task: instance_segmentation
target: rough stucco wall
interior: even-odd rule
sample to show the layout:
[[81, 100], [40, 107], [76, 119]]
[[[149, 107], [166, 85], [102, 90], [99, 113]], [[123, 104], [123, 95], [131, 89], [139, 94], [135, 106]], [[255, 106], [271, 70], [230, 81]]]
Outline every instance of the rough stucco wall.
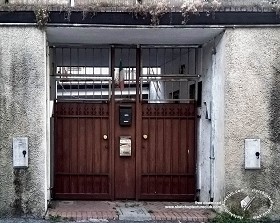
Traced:
[[[240, 29], [227, 30], [228, 41], [226, 49], [226, 56], [225, 114], [225, 163], [226, 189], [227, 193], [246, 187], [262, 190], [270, 194], [274, 201], [274, 213], [279, 215], [280, 211], [280, 193], [279, 189], [280, 181], [280, 112], [280, 75], [278, 71], [280, 60], [280, 40], [279, 42], [280, 30], [277, 28], [238, 28]], [[244, 170], [244, 138], [259, 138], [261, 141], [261, 170]]]
[[[46, 139], [46, 56], [45, 52], [46, 46], [45, 33], [34, 27], [1, 27], [0, 30], [0, 136], [0, 155], [1, 159], [0, 164], [0, 216], [7, 215], [20, 215], [24, 214], [36, 216], [42, 216], [45, 210], [45, 161]], [[29, 165], [28, 169], [13, 169], [12, 150], [12, 141], [13, 137], [28, 137], [29, 141]]]
[[51, 5], [53, 4], [68, 5], [70, 2], [70, 0], [9, 0], [9, 3], [14, 4], [33, 4], [38, 5], [47, 4]]
[[[210, 182], [211, 175], [210, 170], [210, 147], [214, 148], [214, 163], [212, 179], [213, 179], [212, 198], [216, 201], [222, 201], [224, 194], [224, 86], [225, 68], [224, 64], [226, 39], [222, 34], [214, 39], [214, 40], [203, 46], [202, 51], [203, 51], [202, 62], [202, 72], [201, 76], [202, 86], [202, 107], [198, 110], [201, 116], [198, 120], [199, 131], [198, 140], [198, 161], [200, 188], [200, 201], [209, 201], [211, 197], [209, 193], [211, 189]], [[211, 113], [211, 120], [206, 118], [206, 113], [207, 111]]]
[[206, 108], [203, 102], [211, 102], [212, 71], [212, 50], [213, 44], [209, 43], [203, 47], [202, 70], [201, 77], [200, 81], [202, 81], [202, 106], [199, 110], [200, 117], [198, 120], [199, 131], [198, 140], [198, 163], [200, 186], [201, 184], [200, 193], [200, 201], [209, 201], [210, 197], [209, 191], [210, 189], [210, 159], [209, 161], [210, 153], [210, 140], [211, 126], [211, 122], [205, 118], [206, 114]]
[[213, 131], [212, 134], [212, 145], [214, 148], [214, 158], [215, 156], [214, 165], [214, 201], [218, 202], [223, 200], [224, 196], [224, 180], [225, 176], [224, 154], [224, 104], [225, 106], [224, 97], [225, 71], [225, 63], [226, 53], [225, 49], [227, 41], [226, 35], [222, 33], [220, 36], [216, 37], [214, 42], [215, 48], [213, 56], [213, 66], [212, 95], [212, 114], [211, 119]]

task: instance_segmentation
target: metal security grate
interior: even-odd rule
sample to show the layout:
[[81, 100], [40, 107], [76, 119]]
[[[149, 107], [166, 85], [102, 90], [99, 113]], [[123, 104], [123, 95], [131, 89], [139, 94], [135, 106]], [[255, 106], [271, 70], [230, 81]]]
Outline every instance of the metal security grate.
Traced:
[[111, 92], [112, 80], [109, 70], [109, 48], [70, 48], [62, 47], [53, 49], [54, 73], [56, 89], [56, 100], [86, 100], [109, 101], [112, 94]]
[[197, 99], [197, 82], [199, 75], [199, 67], [201, 63], [199, 53], [198, 47], [170, 46], [142, 46], [137, 50], [136, 46], [100, 47], [95, 48], [65, 47], [57, 47], [52, 49], [53, 73], [52, 77], [54, 80], [53, 85], [55, 85], [55, 100], [86, 100], [109, 101], [114, 94], [114, 100], [125, 100], [134, 101], [138, 98], [142, 101], [146, 101], [151, 103], [188, 102]]
[[[190, 98], [189, 89], [189, 84], [196, 81], [198, 77], [198, 48], [182, 47], [143, 47], [142, 52], [142, 70], [140, 79], [141, 93], [141, 100], [144, 101], [160, 103], [175, 102], [186, 102], [194, 100], [194, 98]], [[144, 91], [147, 91], [148, 89], [148, 97], [145, 96]]]
[[57, 100], [89, 100], [106, 101], [110, 100], [111, 94], [111, 86], [112, 82], [111, 78], [90, 77], [82, 78], [71, 77], [66, 79], [62, 78], [56, 78], [57, 94]]

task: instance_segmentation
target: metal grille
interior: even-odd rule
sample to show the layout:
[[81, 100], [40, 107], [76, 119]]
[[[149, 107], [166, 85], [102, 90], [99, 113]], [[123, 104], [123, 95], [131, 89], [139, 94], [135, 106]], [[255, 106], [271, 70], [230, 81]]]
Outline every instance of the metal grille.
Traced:
[[56, 100], [91, 100], [104, 101], [110, 100], [111, 92], [112, 78], [110, 77], [109, 66], [109, 48], [53, 48], [53, 58], [55, 67], [54, 72], [56, 87]]
[[[200, 63], [198, 53], [198, 48], [177, 46], [178, 47], [170, 47], [142, 46], [141, 51], [141, 58], [136, 56], [136, 47], [130, 47], [114, 48], [114, 58], [111, 58], [111, 48], [107, 47], [85, 48], [70, 48], [62, 47], [53, 49], [53, 59], [54, 63], [53, 76], [56, 88], [55, 97], [56, 100], [86, 100], [109, 101], [113, 93], [116, 100], [135, 100], [140, 94], [140, 100], [157, 103], [178, 102], [188, 102], [196, 99], [197, 90], [198, 67]], [[136, 70], [137, 59], [141, 67], [140, 78], [139, 76], [140, 83], [137, 83]], [[140, 92], [136, 92], [137, 84], [140, 84]], [[114, 66], [114, 71], [111, 75], [111, 69], [110, 64]]]
[[114, 71], [115, 83], [115, 89], [114, 93], [117, 100], [135, 100], [136, 96], [136, 49], [134, 48], [116, 48], [115, 51], [115, 67]]
[[[179, 47], [150, 47], [152, 48], [147, 47], [142, 49], [142, 70], [140, 79], [141, 83], [141, 100], [144, 101], [161, 103], [170, 102], [187, 102], [195, 99], [190, 97], [188, 86], [190, 82], [196, 81], [198, 77], [198, 52], [197, 48]], [[148, 90], [148, 95], [143, 93]]]

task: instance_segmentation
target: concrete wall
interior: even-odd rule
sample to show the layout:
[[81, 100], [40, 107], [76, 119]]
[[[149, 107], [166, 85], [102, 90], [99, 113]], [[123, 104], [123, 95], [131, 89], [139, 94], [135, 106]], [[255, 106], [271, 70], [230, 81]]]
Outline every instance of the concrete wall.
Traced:
[[[0, 140], [0, 216], [7, 215], [20, 215], [24, 214], [38, 216], [43, 216], [46, 206], [46, 147], [47, 149], [46, 117], [46, 38], [45, 33], [34, 27], [1, 27], [0, 32]], [[13, 169], [13, 156], [12, 143], [13, 137], [28, 137], [29, 141], [29, 167], [26, 169]]]
[[[224, 65], [226, 36], [221, 35], [216, 38], [202, 47], [202, 62], [201, 77], [199, 81], [202, 81], [202, 105], [198, 112], [200, 116], [198, 120], [198, 158], [197, 162], [198, 170], [198, 180], [197, 185], [200, 190], [200, 201], [210, 201], [211, 197], [215, 201], [222, 201], [224, 194], [224, 85], [225, 69]], [[210, 157], [214, 158], [211, 162]]]
[[[234, 190], [247, 187], [262, 190], [270, 194], [274, 201], [274, 213], [280, 213], [280, 192], [279, 188], [280, 182], [280, 90], [280, 43], [279, 39], [280, 33], [280, 28], [239, 28], [237, 29], [228, 29], [225, 34], [227, 39], [226, 48], [226, 56], [225, 60], [226, 66], [225, 99], [225, 169], [226, 191], [228, 193]], [[261, 140], [261, 170], [244, 170], [244, 138], [257, 138]]]
[[[12, 4], [18, 4], [31, 5], [29, 4], [34, 5], [42, 5], [46, 4], [53, 5], [57, 4], [62, 5], [70, 5], [70, 0], [9, 0], [9, 3]], [[5, 2], [5, 0], [2, 1]]]

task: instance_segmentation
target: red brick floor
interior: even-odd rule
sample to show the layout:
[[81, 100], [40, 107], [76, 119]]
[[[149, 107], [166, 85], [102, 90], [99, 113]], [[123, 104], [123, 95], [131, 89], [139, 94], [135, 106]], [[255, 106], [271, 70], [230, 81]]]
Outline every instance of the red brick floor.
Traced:
[[54, 201], [48, 211], [47, 217], [58, 217], [62, 219], [83, 220], [97, 219], [118, 220], [119, 216], [117, 209], [123, 207], [138, 207], [146, 210], [150, 216], [151, 220], [169, 220], [203, 222], [207, 222], [209, 218], [213, 218], [214, 214], [210, 209], [189, 209], [185, 207], [193, 204], [192, 203], [178, 202], [149, 202], [141, 201], [143, 202], [129, 201], [114, 201], [116, 202], [108, 201]]

